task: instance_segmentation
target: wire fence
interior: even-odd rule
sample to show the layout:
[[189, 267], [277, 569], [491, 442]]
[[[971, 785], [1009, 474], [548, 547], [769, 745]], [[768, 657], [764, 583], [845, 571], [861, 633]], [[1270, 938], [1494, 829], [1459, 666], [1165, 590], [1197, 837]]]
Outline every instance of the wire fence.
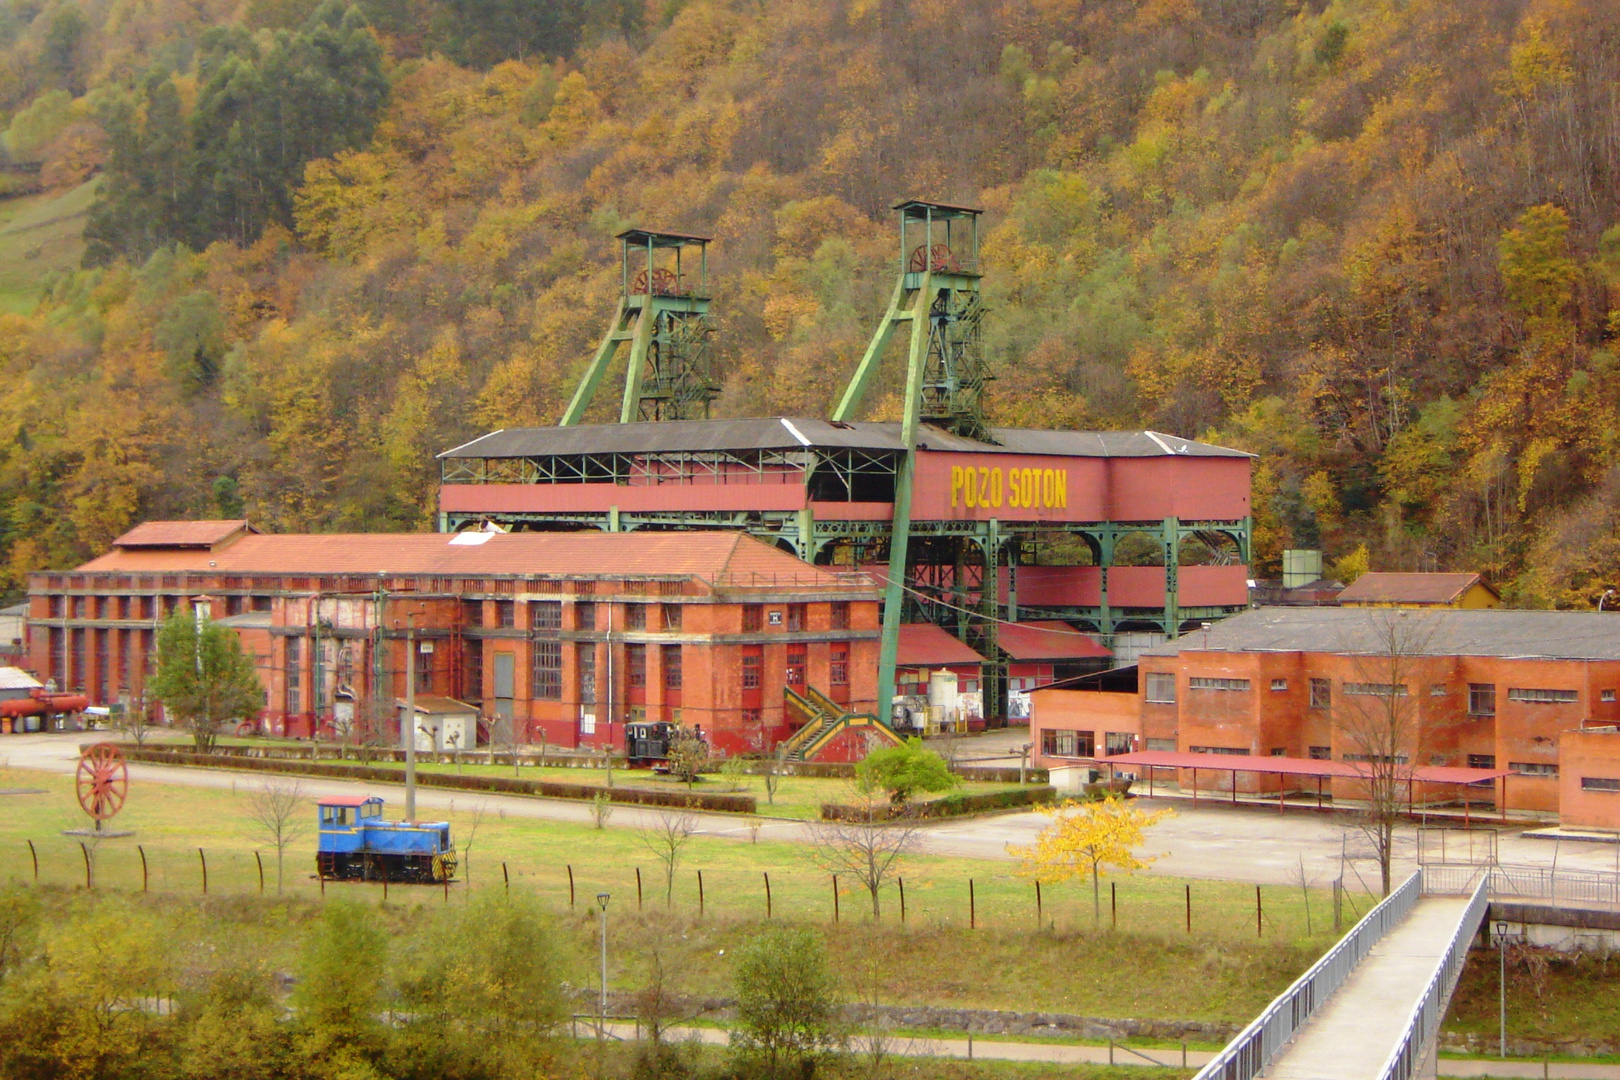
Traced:
[[[275, 851], [181, 846], [131, 837], [40, 836], [0, 849], [0, 884], [198, 896], [349, 897], [375, 903], [451, 903], [488, 890], [524, 890], [555, 909], [590, 909], [601, 892], [611, 896], [615, 910], [721, 919], [853, 922], [874, 918], [870, 892], [850, 875], [828, 873], [806, 859], [802, 866], [761, 869], [681, 863], [671, 879], [657, 860], [554, 863], [497, 848], [462, 850], [460, 868], [452, 883], [430, 885], [318, 879], [308, 843], [291, 846], [279, 861]], [[1095, 897], [1088, 884], [1040, 885], [1011, 873], [971, 875], [948, 873], [919, 862], [911, 872], [889, 878], [878, 891], [878, 918], [887, 923], [992, 930], [1104, 930], [1239, 942], [1295, 942], [1336, 932], [1332, 894], [1326, 890], [1220, 882], [1178, 883], [1141, 876], [1102, 881]]]

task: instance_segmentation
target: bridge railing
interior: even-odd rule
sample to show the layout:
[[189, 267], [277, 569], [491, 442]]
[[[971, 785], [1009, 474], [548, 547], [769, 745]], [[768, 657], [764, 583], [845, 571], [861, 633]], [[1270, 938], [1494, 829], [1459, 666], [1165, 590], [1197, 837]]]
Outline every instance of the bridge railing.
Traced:
[[1428, 863], [1423, 866], [1425, 894], [1443, 894], [1464, 895], [1471, 893], [1480, 881], [1486, 882], [1490, 898], [1498, 900], [1539, 900], [1557, 904], [1587, 907], [1620, 907], [1620, 875], [1614, 872], [1508, 864], [1457, 864]]
[[1436, 972], [1410, 1017], [1400, 1041], [1379, 1073], [1380, 1080], [1412, 1080], [1435, 1038], [1466, 960], [1470, 945], [1485, 915], [1488, 901], [1489, 879], [1481, 879], [1476, 886], [1457, 929]]
[[1330, 950], [1276, 999], [1195, 1076], [1194, 1080], [1252, 1080], [1260, 1074], [1369, 953], [1385, 933], [1401, 922], [1417, 903], [1422, 892], [1424, 871], [1420, 869], [1376, 906]]

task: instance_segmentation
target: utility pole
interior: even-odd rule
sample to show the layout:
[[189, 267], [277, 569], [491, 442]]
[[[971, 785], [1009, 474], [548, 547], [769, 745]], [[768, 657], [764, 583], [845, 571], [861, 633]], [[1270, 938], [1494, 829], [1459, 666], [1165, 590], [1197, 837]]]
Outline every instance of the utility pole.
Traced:
[[415, 704], [415, 644], [413, 615], [408, 614], [406, 633], [407, 655], [406, 660], [405, 715], [401, 723], [401, 730], [405, 740], [405, 820], [413, 823], [416, 819], [416, 760], [415, 739], [416, 729]]

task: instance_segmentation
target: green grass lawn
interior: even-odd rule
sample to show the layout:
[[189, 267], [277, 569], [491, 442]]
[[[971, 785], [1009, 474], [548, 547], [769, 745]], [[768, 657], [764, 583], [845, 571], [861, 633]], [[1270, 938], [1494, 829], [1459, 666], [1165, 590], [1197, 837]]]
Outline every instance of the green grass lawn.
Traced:
[[[802, 844], [700, 836], [689, 841], [667, 904], [660, 865], [634, 829], [486, 816], [474, 833], [472, 796], [450, 814], [469, 876], [451, 889], [393, 886], [386, 910], [407, 922], [413, 909], [461, 902], [469, 890], [530, 889], [557, 913], [559, 932], [574, 945], [588, 974], [596, 930], [593, 897], [609, 891], [615, 983], [633, 987], [657, 950], [681, 989], [698, 995], [724, 994], [736, 945], [766, 918], [764, 875], [771, 876], [771, 915], [823, 928], [842, 971], [869, 984], [878, 1000], [972, 1007], [1245, 1022], [1319, 954], [1332, 938], [1327, 895], [1311, 894], [1311, 933], [1307, 933], [1304, 899], [1297, 889], [1264, 889], [1265, 937], [1256, 936], [1253, 885], [1192, 882], [1194, 929], [1185, 930], [1183, 881], [1145, 876], [1118, 878], [1118, 929], [1112, 929], [1108, 881], [1103, 884], [1101, 926], [1094, 927], [1089, 890], [1075, 885], [1047, 886], [1039, 928], [1033, 886], [1008, 862], [917, 856], [905, 861], [906, 923], [900, 924], [898, 887], [884, 889], [882, 922], [873, 924], [868, 897], [841, 880], [836, 925], [832, 881]], [[270, 892], [274, 892], [274, 856], [249, 816], [248, 793], [261, 781], [243, 775], [235, 791], [137, 784], [116, 824], [137, 834], [92, 844], [96, 889], [137, 892], [142, 884], [139, 845], [146, 853], [152, 902], [258, 906], [257, 851], [264, 855]], [[32, 883], [31, 839], [40, 862], [39, 882], [64, 890], [84, 888], [84, 857], [78, 841], [60, 830], [85, 824], [67, 776], [0, 769], [0, 788], [42, 787], [46, 794], [0, 796], [0, 882]], [[311, 874], [314, 837], [306, 834], [289, 853], [286, 884], [300, 911], [322, 896]], [[382, 905], [380, 885], [330, 883], [325, 892]], [[208, 866], [208, 899], [202, 900], [202, 859]]]
[[84, 251], [82, 234], [98, 181], [94, 179], [65, 192], [49, 192], [0, 201], [0, 312], [28, 313], [41, 296], [45, 282], [55, 272], [77, 268]]
[[[1509, 965], [1507, 995], [1510, 1040], [1530, 1038], [1558, 1042], [1594, 1039], [1612, 1041], [1620, 1037], [1620, 956], [1612, 953], [1551, 954], [1540, 978], [1524, 965]], [[1446, 1032], [1480, 1037], [1482, 1049], [1495, 1053], [1499, 1028], [1499, 980], [1498, 953], [1488, 950], [1475, 950], [1464, 969], [1445, 1027]]]
[[[764, 777], [752, 775], [729, 777], [718, 774], [705, 774], [692, 790], [707, 794], [741, 793], [755, 796], [760, 816], [817, 821], [823, 802], [851, 802], [857, 795], [849, 779], [781, 776], [773, 800], [768, 801]], [[419, 761], [419, 771], [507, 777], [605, 787], [609, 771], [597, 767], [541, 766], [522, 766], [515, 771], [511, 764], [457, 764]], [[678, 792], [686, 787], [680, 782], [654, 774], [651, 770], [616, 768], [610, 773], [615, 787]], [[983, 794], [1020, 789], [1017, 783], [974, 782], [965, 782], [956, 793]], [[268, 745], [309, 749], [309, 742], [234, 738], [220, 740], [223, 745]], [[160, 738], [146, 740], [149, 746], [191, 747], [190, 740], [180, 735], [166, 733]], [[403, 762], [371, 761], [371, 767], [403, 769]], [[919, 795], [915, 801], [922, 803], [949, 793]]]

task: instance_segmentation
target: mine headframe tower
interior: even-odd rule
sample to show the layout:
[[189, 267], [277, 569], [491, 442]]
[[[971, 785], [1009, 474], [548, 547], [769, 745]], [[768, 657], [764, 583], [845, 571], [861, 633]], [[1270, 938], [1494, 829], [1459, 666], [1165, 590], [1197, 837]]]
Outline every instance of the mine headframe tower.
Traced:
[[[910, 327], [901, 433], [905, 449], [896, 480], [880, 657], [879, 702], [890, 702], [894, 693], [899, 630], [907, 605], [908, 570], [914, 580], [918, 569], [909, 558], [912, 492], [920, 424], [927, 424], [979, 442], [995, 444], [983, 411], [983, 390], [990, 377], [983, 357], [981, 331], [984, 314], [978, 269], [978, 208], [911, 199], [894, 205], [899, 227], [899, 270], [889, 305], [832, 416], [835, 422], [853, 421], [896, 328], [905, 323]], [[996, 541], [981, 542], [983, 585], [979, 591], [984, 618], [959, 607], [958, 632], [987, 659], [997, 657]], [[990, 663], [982, 686], [986, 705], [1000, 701], [1004, 692], [1001, 663]], [[964, 552], [957, 549], [949, 557], [960, 569]], [[934, 552], [928, 561], [931, 566], [946, 553]], [[971, 541], [959, 538], [958, 549]]]
[[[579, 425], [622, 343], [629, 343], [619, 422], [708, 419], [712, 402], [720, 392], [712, 371], [709, 338], [714, 330], [708, 316], [710, 299], [707, 295], [707, 246], [712, 238], [680, 233], [632, 229], [617, 235], [621, 243], [621, 292], [614, 318], [560, 420], [560, 427]], [[698, 259], [696, 289], [683, 267], [683, 254], [696, 247]]]

